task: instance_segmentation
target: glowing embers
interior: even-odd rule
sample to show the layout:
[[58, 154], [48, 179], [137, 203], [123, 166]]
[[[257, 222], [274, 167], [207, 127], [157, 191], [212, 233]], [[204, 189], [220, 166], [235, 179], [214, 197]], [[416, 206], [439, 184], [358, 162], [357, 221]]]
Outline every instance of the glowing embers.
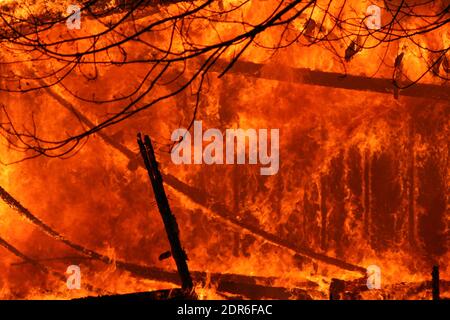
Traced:
[[[235, 164], [235, 153], [237, 153], [237, 164], [246, 164], [246, 143], [248, 139], [249, 156], [248, 164], [257, 164], [259, 159], [260, 164], [270, 166], [260, 168], [260, 175], [273, 175], [277, 173], [279, 169], [279, 129], [270, 129], [270, 156], [268, 153], [268, 146], [269, 140], [268, 133], [268, 129], [225, 129], [225, 136], [226, 164]], [[219, 129], [208, 129], [203, 134], [202, 121], [194, 121], [193, 163], [191, 148], [192, 148], [191, 135], [187, 129], [181, 128], [175, 130], [171, 136], [171, 141], [178, 141], [171, 153], [171, 159], [176, 164], [200, 164], [204, 163], [209, 165], [214, 164], [224, 164], [223, 154], [224, 144], [224, 137], [222, 133]], [[203, 142], [210, 142], [207, 146], [203, 149]]]

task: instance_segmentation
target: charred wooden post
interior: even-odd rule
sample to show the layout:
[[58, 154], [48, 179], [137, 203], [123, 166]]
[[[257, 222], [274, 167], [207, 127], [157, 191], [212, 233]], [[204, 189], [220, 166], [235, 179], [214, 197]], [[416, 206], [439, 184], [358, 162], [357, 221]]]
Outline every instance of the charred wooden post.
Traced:
[[329, 291], [329, 299], [332, 300], [340, 300], [341, 296], [345, 289], [345, 283], [344, 281], [339, 279], [333, 278], [331, 281]]
[[370, 290], [367, 286], [367, 277], [362, 277], [351, 280], [345, 280], [334, 278], [331, 281], [329, 291], [329, 300], [358, 300], [362, 298], [361, 294], [364, 292]]
[[191, 291], [193, 290], [193, 282], [187, 264], [187, 256], [181, 245], [179, 237], [179, 231], [177, 222], [175, 217], [171, 211], [165, 191], [161, 174], [158, 168], [158, 166], [151, 141], [148, 135], [145, 136], [143, 141], [140, 132], [138, 135], [138, 142], [141, 154], [150, 179], [159, 210], [164, 223], [165, 228], [171, 248], [171, 252], [176, 264], [178, 272], [180, 276], [183, 289]]
[[439, 284], [440, 280], [439, 271], [439, 266], [433, 266], [432, 273], [432, 296], [433, 300], [440, 300], [440, 288]]

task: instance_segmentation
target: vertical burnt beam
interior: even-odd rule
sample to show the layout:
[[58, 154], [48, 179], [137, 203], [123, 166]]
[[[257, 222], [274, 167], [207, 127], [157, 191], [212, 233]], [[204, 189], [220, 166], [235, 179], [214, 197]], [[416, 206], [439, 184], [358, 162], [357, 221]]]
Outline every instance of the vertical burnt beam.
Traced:
[[439, 284], [440, 280], [439, 271], [439, 266], [433, 266], [432, 273], [432, 296], [433, 300], [440, 300], [440, 289]]
[[162, 218], [171, 248], [171, 252], [176, 264], [178, 272], [180, 276], [183, 289], [190, 291], [193, 289], [193, 282], [187, 264], [187, 256], [181, 245], [179, 237], [179, 229], [176, 219], [171, 210], [169, 204], [165, 191], [161, 174], [159, 170], [150, 138], [146, 135], [143, 141], [140, 132], [137, 139], [141, 154], [150, 179], [159, 210]]
[[345, 287], [345, 282], [342, 280], [336, 278], [332, 278], [329, 289], [329, 299], [332, 300], [339, 300], [341, 299], [341, 295], [344, 293]]

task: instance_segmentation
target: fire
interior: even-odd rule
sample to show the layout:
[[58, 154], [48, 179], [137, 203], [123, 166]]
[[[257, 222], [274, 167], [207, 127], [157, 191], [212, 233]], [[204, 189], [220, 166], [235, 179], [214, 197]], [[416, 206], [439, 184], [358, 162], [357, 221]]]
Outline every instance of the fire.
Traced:
[[[448, 296], [449, 253], [448, 246], [448, 153], [449, 111], [448, 92], [440, 99], [414, 95], [407, 86], [417, 80], [424, 90], [446, 91], [446, 80], [428, 71], [436, 58], [436, 52], [450, 45], [449, 26], [383, 42], [383, 32], [369, 32], [364, 25], [367, 5], [376, 4], [383, 8], [383, 24], [389, 16], [381, 1], [313, 1], [315, 6], [299, 2], [279, 18], [293, 21], [287, 25], [265, 25], [274, 12], [279, 12], [296, 1], [262, 1], [216, 0], [195, 12], [207, 1], [174, 1], [172, 5], [140, 7], [135, 16], [119, 24], [116, 31], [107, 33], [108, 26], [121, 21], [125, 12], [115, 11], [100, 19], [82, 19], [82, 29], [67, 31], [64, 22], [39, 32], [42, 50], [27, 50], [37, 36], [1, 44], [2, 74], [0, 95], [3, 107], [0, 152], [0, 185], [41, 221], [67, 239], [106, 258], [94, 260], [47, 233], [37, 224], [0, 200], [0, 237], [31, 259], [27, 262], [3, 247], [0, 253], [0, 299], [65, 299], [179, 288], [174, 259], [157, 259], [170, 249], [155, 199], [136, 144], [136, 133], [141, 130], [152, 137], [172, 210], [176, 217], [199, 299], [246, 298], [260, 298], [327, 299], [334, 278], [353, 288], [366, 282], [365, 267], [375, 264], [381, 268], [382, 290], [361, 290], [351, 298], [372, 299], [431, 299], [431, 291], [420, 286], [430, 279], [432, 265], [439, 265], [444, 285], [440, 294]], [[277, 175], [261, 176], [257, 165], [175, 165], [171, 159], [171, 132], [194, 121], [193, 114], [207, 128], [279, 128], [280, 167]], [[185, 61], [157, 64], [155, 60], [184, 57], [222, 41], [233, 41], [219, 56], [204, 79], [198, 76], [182, 91], [184, 83], [198, 71], [214, 50]], [[167, 21], [142, 34], [138, 41], [125, 41], [119, 46], [111, 46], [142, 28], [189, 10], [196, 11], [174, 27]], [[60, 277], [71, 263], [81, 266], [83, 289], [70, 291]], [[87, 138], [60, 143], [69, 137], [74, 137], [118, 114], [130, 103], [125, 120], [104, 127]], [[55, 2], [46, 7], [39, 0], [27, 9], [65, 17], [65, 2]], [[402, 27], [415, 31], [427, 22], [401, 12]], [[5, 0], [17, 19], [29, 19], [29, 10]], [[262, 32], [251, 35], [253, 42], [234, 39], [259, 24]], [[417, 13], [438, 13], [445, 1], [419, 8]], [[159, 83], [147, 94], [152, 78], [164, 71]], [[219, 78], [228, 63], [238, 56], [239, 60]], [[104, 48], [98, 52], [78, 57], [75, 53]], [[141, 274], [137, 266], [149, 267], [153, 273]], [[94, 41], [87, 36], [107, 32]], [[13, 128], [24, 134], [18, 137], [11, 134]], [[161, 48], [173, 50], [165, 58]], [[47, 156], [32, 157], [44, 150]], [[336, 26], [336, 17], [346, 22]], [[112, 0], [108, 8], [120, 6]], [[48, 268], [47, 272], [38, 269], [39, 264]], [[148, 59], [147, 63], [126, 63]], [[393, 87], [396, 79], [401, 89]], [[338, 74], [338, 80], [327, 80]], [[33, 140], [30, 133], [42, 140]]]

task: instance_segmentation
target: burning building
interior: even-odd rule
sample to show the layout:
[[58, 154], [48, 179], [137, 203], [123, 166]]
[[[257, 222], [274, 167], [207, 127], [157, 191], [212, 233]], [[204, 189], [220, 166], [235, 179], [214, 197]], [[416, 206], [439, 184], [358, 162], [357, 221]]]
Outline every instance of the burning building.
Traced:
[[[308, 299], [431, 299], [437, 283], [431, 279], [432, 266], [439, 266], [441, 297], [449, 297], [449, 214], [448, 210], [449, 162], [449, 6], [445, 0], [437, 1], [246, 0], [88, 1], [67, 12], [67, 1], [2, 1], [1, 45], [0, 184], [0, 299], [64, 299], [154, 291], [179, 287], [181, 282], [161, 218], [158, 199], [152, 187], [135, 137], [138, 131], [150, 135], [170, 207], [178, 223], [180, 241], [186, 253], [195, 292], [199, 298]], [[201, 120], [205, 129], [279, 129], [279, 170], [273, 175], [260, 175], [260, 167], [248, 164], [174, 164], [170, 155], [181, 141], [171, 141], [173, 131], [183, 127], [193, 133], [194, 120]], [[68, 290], [65, 271], [71, 265], [79, 266], [82, 277], [80, 290]], [[373, 290], [368, 287], [367, 266], [379, 266], [382, 284]]]

